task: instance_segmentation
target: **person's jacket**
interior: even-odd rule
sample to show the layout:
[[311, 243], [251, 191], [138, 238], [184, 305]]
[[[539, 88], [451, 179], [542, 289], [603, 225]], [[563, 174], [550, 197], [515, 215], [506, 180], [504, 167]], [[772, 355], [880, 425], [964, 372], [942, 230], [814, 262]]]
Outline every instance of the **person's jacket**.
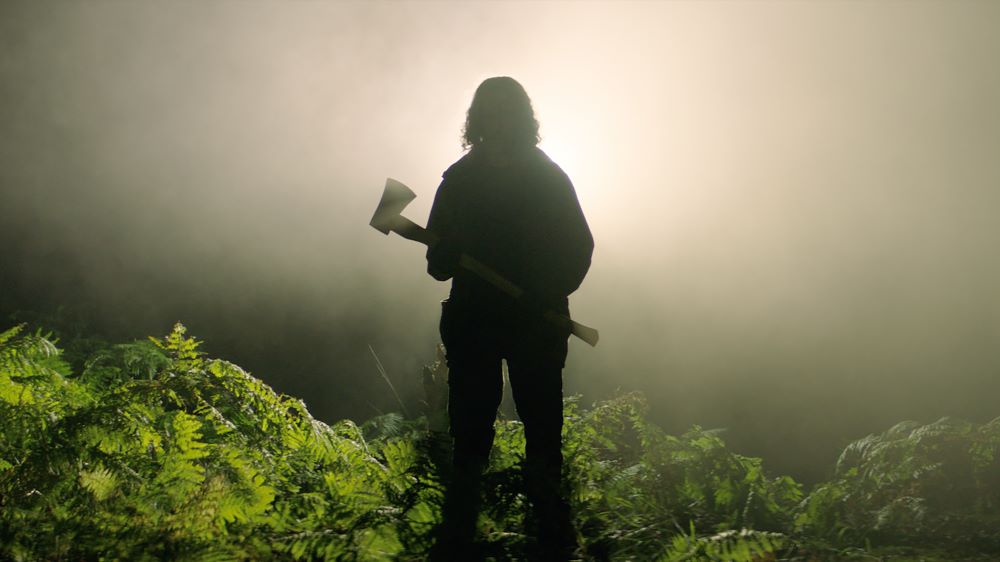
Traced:
[[[532, 147], [511, 160], [507, 166], [492, 166], [483, 154], [474, 149], [447, 169], [435, 197], [426, 228], [442, 237], [455, 240], [464, 252], [484, 263], [546, 304], [560, 309], [566, 307], [566, 297], [578, 288], [589, 269], [594, 242], [570, 179], [542, 150]], [[501, 292], [469, 271], [459, 268], [454, 273], [450, 300], [468, 305], [503, 300]], [[449, 273], [436, 271], [429, 262], [428, 272], [438, 280], [447, 280]]]

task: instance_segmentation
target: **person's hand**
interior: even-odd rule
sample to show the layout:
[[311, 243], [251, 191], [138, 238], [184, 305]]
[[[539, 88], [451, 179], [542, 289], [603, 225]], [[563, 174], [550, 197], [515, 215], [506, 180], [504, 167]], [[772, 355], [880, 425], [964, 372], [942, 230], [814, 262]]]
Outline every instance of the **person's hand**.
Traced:
[[428, 269], [435, 278], [442, 280], [452, 277], [458, 268], [462, 250], [461, 246], [453, 239], [447, 238], [442, 238], [429, 248], [427, 253]]

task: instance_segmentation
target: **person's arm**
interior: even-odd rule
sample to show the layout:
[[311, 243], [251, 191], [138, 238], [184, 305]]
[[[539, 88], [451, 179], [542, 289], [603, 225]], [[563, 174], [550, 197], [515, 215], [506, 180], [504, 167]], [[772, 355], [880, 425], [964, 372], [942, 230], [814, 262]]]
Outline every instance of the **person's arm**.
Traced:
[[438, 242], [428, 247], [426, 258], [428, 262], [427, 271], [435, 279], [439, 281], [446, 281], [454, 275], [461, 252], [455, 242], [453, 213], [449, 181], [446, 173], [436, 193], [427, 223], [427, 230], [439, 236]]
[[570, 180], [566, 178], [565, 189], [558, 214], [560, 218], [558, 225], [559, 231], [557, 235], [561, 249], [560, 271], [557, 277], [557, 287], [560, 293], [567, 296], [578, 289], [590, 268], [594, 245], [594, 241], [577, 196]]
[[539, 247], [535, 256], [535, 268], [539, 276], [533, 289], [540, 293], [541, 297], [562, 298], [572, 293], [579, 287], [589, 270], [594, 244], [593, 238], [570, 179], [557, 167], [548, 177], [545, 187], [544, 211], [539, 218]]

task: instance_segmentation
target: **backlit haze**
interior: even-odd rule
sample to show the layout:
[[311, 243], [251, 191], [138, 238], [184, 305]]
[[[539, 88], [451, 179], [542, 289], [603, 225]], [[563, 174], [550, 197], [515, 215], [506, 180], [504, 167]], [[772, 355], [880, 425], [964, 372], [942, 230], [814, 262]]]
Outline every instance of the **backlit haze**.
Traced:
[[510, 75], [525, 85], [541, 123], [542, 147], [571, 176], [597, 243], [590, 275], [570, 303], [575, 318], [602, 331], [598, 348], [572, 341], [565, 387], [588, 403], [620, 391], [643, 390], [653, 419], [673, 433], [695, 425], [728, 428], [724, 438], [740, 452], [764, 456], [768, 467], [808, 480], [819, 478], [846, 442], [909, 418], [930, 422], [944, 414], [986, 422], [1000, 413], [1000, 63], [1000, 2], [599, 2], [366, 3], [304, 2], [4, 2], [0, 8], [0, 311], [4, 329], [27, 312], [73, 307], [101, 334], [120, 341], [165, 333], [179, 319], [213, 354], [235, 361], [283, 392], [301, 397], [321, 419], [364, 418], [399, 407], [373, 365], [370, 344], [412, 410], [420, 396], [420, 366], [433, 359], [440, 302], [448, 288], [426, 276], [422, 247], [367, 226], [387, 175], [404, 182], [419, 195], [403, 214], [424, 224], [442, 171], [461, 155], [460, 130], [473, 90], [487, 76]]

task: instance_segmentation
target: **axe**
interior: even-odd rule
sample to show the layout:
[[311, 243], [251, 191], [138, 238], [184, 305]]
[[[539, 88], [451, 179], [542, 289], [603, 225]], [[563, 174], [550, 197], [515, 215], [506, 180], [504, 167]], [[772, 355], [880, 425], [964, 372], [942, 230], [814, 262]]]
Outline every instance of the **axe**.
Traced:
[[[407, 239], [415, 241], [430, 247], [437, 243], [440, 237], [401, 215], [402, 210], [417, 196], [406, 185], [392, 178], [388, 178], [380, 201], [370, 222], [371, 226], [386, 235], [392, 231]], [[523, 289], [502, 276], [492, 268], [463, 252], [459, 259], [459, 266], [472, 272], [505, 293], [516, 299], [520, 298], [526, 293]], [[546, 319], [560, 327], [569, 328], [571, 333], [592, 346], [596, 346], [599, 338], [598, 331], [572, 320], [567, 316], [547, 309], [543, 314]]]

